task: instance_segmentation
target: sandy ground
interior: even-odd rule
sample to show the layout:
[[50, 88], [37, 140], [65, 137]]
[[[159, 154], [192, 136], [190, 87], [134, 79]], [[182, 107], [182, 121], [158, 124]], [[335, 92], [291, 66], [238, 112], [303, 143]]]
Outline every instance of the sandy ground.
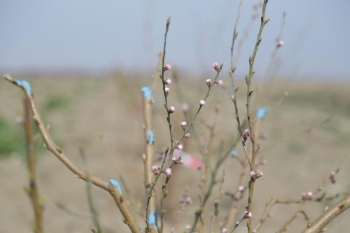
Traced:
[[[285, 199], [291, 198], [299, 199], [302, 192], [315, 190], [329, 175], [332, 170], [341, 169], [336, 184], [327, 186], [325, 190], [327, 195], [350, 191], [350, 162], [349, 158], [350, 144], [350, 111], [348, 83], [329, 84], [316, 82], [295, 84], [284, 82], [275, 85], [268, 92], [263, 92], [258, 97], [253, 108], [260, 106], [274, 107], [287, 88], [289, 95], [278, 108], [273, 108], [262, 123], [261, 131], [269, 134], [268, 140], [261, 140], [261, 149], [277, 143], [276, 147], [262, 154], [268, 163], [260, 169], [264, 172], [264, 177], [257, 181], [254, 197], [253, 223], [257, 222], [269, 198], [274, 197]], [[151, 81], [134, 77], [125, 77], [119, 74], [104, 79], [74, 76], [55, 78], [41, 79], [26, 77], [31, 82], [39, 108], [45, 105], [47, 100], [58, 96], [66, 98], [69, 102], [63, 107], [59, 107], [45, 114], [45, 123], [51, 125], [51, 134], [72, 161], [82, 168], [83, 163], [78, 153], [78, 143], [82, 144], [87, 155], [89, 171], [107, 181], [111, 178], [117, 179], [118, 171], [124, 177], [132, 196], [126, 199], [134, 199], [141, 204], [145, 204], [145, 192], [143, 186], [143, 168], [142, 155], [144, 147], [144, 139], [142, 131], [142, 112], [140, 87]], [[37, 161], [39, 191], [45, 200], [44, 223], [45, 232], [55, 233], [62, 232], [76, 233], [87, 232], [92, 224], [88, 217], [89, 213], [86, 195], [86, 184], [75, 176], [55, 157], [45, 150]], [[31, 205], [23, 189], [28, 185], [25, 161], [15, 153], [11, 158], [0, 160], [0, 233], [31, 232], [33, 217]], [[165, 232], [170, 232], [179, 205], [178, 199], [187, 187], [194, 203], [186, 208], [180, 216], [175, 232], [183, 232], [186, 224], [192, 224], [195, 211], [199, 202], [198, 198], [200, 179], [200, 172], [179, 166], [175, 171], [166, 205], [168, 210]], [[202, 141], [208, 140], [208, 132], [200, 121], [212, 122], [215, 105], [220, 98], [222, 100], [212, 151], [217, 152], [221, 140], [227, 142], [236, 132], [233, 105], [229, 97], [216, 87], [199, 116], [197, 123], [198, 131], [203, 136]], [[100, 221], [104, 232], [129, 232], [110, 194], [97, 188], [92, 188], [100, 215]], [[0, 81], [0, 114], [11, 124], [15, 125], [14, 117], [22, 109], [21, 104], [22, 93], [19, 89], [4, 81]], [[161, 95], [159, 91], [155, 92], [154, 128], [156, 139], [155, 149], [164, 150], [168, 145], [169, 137]], [[280, 205], [273, 208], [274, 217], [268, 219], [259, 232], [276, 232], [293, 214], [299, 205]], [[193, 114], [199, 101], [204, 95], [206, 86], [197, 81], [189, 82], [184, 81], [182, 87]], [[224, 165], [226, 171], [224, 191], [232, 192], [236, 190], [239, 175], [241, 171], [240, 165], [231, 157]], [[348, 222], [350, 215], [349, 210], [327, 226], [327, 232], [349, 232]], [[220, 213], [214, 224], [214, 231], [219, 233], [219, 227], [232, 203], [232, 199], [225, 196], [220, 203]], [[311, 220], [315, 219], [327, 205], [333, 205], [335, 201], [327, 203], [309, 203], [304, 209]], [[219, 186], [215, 186], [203, 219], [207, 228], [213, 211], [213, 203], [218, 197]], [[288, 232], [300, 232], [307, 224], [302, 214], [288, 227]], [[174, 124], [175, 138], [182, 132], [179, 124], [184, 118], [180, 111], [174, 113]], [[324, 120], [333, 114], [332, 121], [309, 132], [296, 136], [300, 132]], [[239, 96], [240, 116], [245, 117], [244, 96], [245, 88], [242, 82]], [[192, 137], [185, 144], [185, 151], [192, 154], [200, 153]], [[171, 86], [170, 102], [179, 110], [181, 106], [175, 95], [175, 86]], [[56, 206], [56, 202], [62, 203], [70, 210], [83, 216], [78, 217], [68, 214]], [[246, 196], [239, 208], [238, 220], [244, 211], [246, 200]], [[245, 158], [240, 144], [237, 148], [240, 157]], [[246, 232], [245, 223], [236, 232]], [[145, 221], [138, 214], [138, 220], [142, 225]], [[109, 148], [109, 152], [105, 151], [104, 142]], [[97, 136], [103, 134], [103, 141]]]

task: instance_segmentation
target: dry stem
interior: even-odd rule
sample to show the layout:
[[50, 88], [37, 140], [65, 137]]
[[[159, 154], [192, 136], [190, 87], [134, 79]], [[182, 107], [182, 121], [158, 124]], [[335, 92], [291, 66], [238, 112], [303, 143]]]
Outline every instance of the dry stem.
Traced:
[[37, 233], [43, 233], [43, 206], [40, 202], [38, 188], [36, 180], [35, 159], [35, 141], [33, 137], [32, 121], [32, 117], [30, 106], [30, 97], [25, 95], [24, 100], [24, 124], [26, 144], [27, 160], [28, 173], [29, 181], [29, 188], [27, 192], [31, 200], [34, 212], [35, 219], [35, 223], [34, 232]]
[[63, 151], [56, 145], [50, 136], [48, 131], [37, 109], [32, 96], [25, 87], [16, 80], [10, 77], [10, 75], [4, 75], [4, 79], [21, 88], [24, 92], [29, 103], [32, 112], [33, 118], [37, 126], [44, 141], [46, 148], [52, 152], [59, 160], [79, 178], [84, 180], [89, 181], [96, 186], [101, 188], [109, 192], [114, 198], [116, 202], [119, 209], [124, 217], [124, 221], [129, 227], [131, 231], [135, 233], [139, 233], [140, 231], [136, 224], [134, 219], [129, 209], [129, 208], [123, 200], [122, 196], [116, 191], [113, 185], [110, 186], [105, 182], [101, 179], [95, 176], [89, 176], [83, 171], [70, 161]]

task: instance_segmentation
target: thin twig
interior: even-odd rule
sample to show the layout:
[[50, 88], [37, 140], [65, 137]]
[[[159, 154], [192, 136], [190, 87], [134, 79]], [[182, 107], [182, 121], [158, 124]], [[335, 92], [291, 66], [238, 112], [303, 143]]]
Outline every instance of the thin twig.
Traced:
[[[266, 5], [267, 7], [268, 0], [264, 0], [261, 17], [261, 22], [254, 50], [252, 56], [249, 57], [249, 63], [250, 67], [249, 69], [249, 73], [246, 77], [247, 91], [247, 117], [250, 135], [251, 145], [252, 145], [251, 170], [254, 170], [255, 164], [256, 155], [258, 150], [258, 146], [256, 149], [256, 140], [255, 136], [251, 117], [250, 104], [251, 99], [252, 95], [251, 84], [254, 72], [254, 63], [259, 46], [262, 40], [262, 33], [265, 25], [268, 23], [269, 19], [265, 19]], [[249, 183], [248, 206], [247, 211], [252, 213], [253, 207], [252, 200], [254, 191], [255, 179], [251, 178]], [[247, 225], [248, 233], [252, 233], [252, 220], [250, 217], [247, 221]]]
[[87, 177], [87, 183], [86, 185], [88, 202], [89, 206], [89, 210], [91, 214], [92, 221], [97, 230], [94, 232], [98, 233], [102, 233], [102, 231], [100, 225], [99, 217], [98, 212], [96, 208], [92, 191], [91, 186], [91, 184], [89, 176], [87, 161], [85, 153], [81, 145], [79, 147], [79, 152], [83, 160], [85, 166]]

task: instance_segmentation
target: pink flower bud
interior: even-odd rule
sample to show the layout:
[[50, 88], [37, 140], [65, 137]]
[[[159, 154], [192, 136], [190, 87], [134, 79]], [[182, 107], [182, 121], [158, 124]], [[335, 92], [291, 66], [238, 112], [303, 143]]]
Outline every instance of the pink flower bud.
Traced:
[[199, 104], [201, 105], [199, 106], [204, 106], [205, 105], [205, 101], [204, 100], [200, 100]]
[[259, 170], [256, 174], [257, 178], [259, 178], [263, 176], [263, 173], [260, 171]]
[[181, 144], [179, 144], [175, 147], [179, 150], [183, 150], [183, 145]]
[[245, 213], [245, 218], [248, 219], [252, 217], [252, 213], [247, 211]]
[[245, 190], [245, 187], [241, 185], [241, 186], [238, 187], [238, 189], [241, 193], [242, 192]]
[[259, 13], [255, 11], [254, 13], [253, 11], [252, 18], [253, 19], [255, 19], [259, 17]]
[[184, 136], [185, 138], [189, 138], [190, 137], [190, 133], [186, 133]]
[[250, 175], [253, 179], [255, 175], [255, 171], [251, 171], [250, 174]]
[[283, 46], [284, 44], [285, 43], [281, 40], [280, 39], [277, 45], [278, 48]]
[[250, 135], [250, 133], [249, 129], [245, 129], [243, 133], [243, 138], [245, 142]]
[[192, 200], [189, 196], [185, 198], [187, 199], [185, 200], [186, 204], [193, 204], [193, 201]]
[[166, 85], [171, 85], [172, 81], [171, 79], [166, 79], [165, 82]]
[[169, 113], [173, 113], [175, 111], [175, 107], [173, 106], [169, 107], [169, 111], [168, 109]]
[[183, 130], [186, 130], [187, 126], [187, 123], [185, 122], [181, 122], [181, 126]]
[[187, 112], [189, 109], [189, 105], [187, 103], [183, 103], [181, 106], [181, 110], [184, 112]]
[[308, 192], [307, 195], [307, 197], [311, 199], [313, 197], [313, 193], [312, 192]]
[[191, 225], [187, 224], [186, 225], [186, 229], [189, 230], [191, 229]]
[[168, 94], [170, 90], [170, 88], [166, 87], [165, 86], [165, 90], [164, 88], [166, 94]]
[[165, 174], [169, 176], [170, 174], [171, 176], [171, 168], [166, 168], [164, 171]]
[[227, 233], [228, 232], [226, 228], [223, 228], [222, 231], [222, 233]]
[[302, 200], [305, 200], [303, 201], [308, 200], [312, 199], [313, 195], [313, 193], [309, 191], [310, 192], [304, 193], [302, 193]]
[[337, 172], [333, 171], [331, 173], [331, 177], [335, 177], [336, 173]]
[[154, 174], [157, 175], [159, 174], [160, 167], [156, 165], [153, 165], [155, 166], [151, 166], [153, 167], [151, 168]]
[[167, 70], [171, 70], [171, 66], [172, 65], [168, 64], [164, 66], [164, 67], [165, 72]]
[[218, 63], [215, 63], [211, 66], [218, 72], [219, 72], [219, 68], [220, 70]]
[[217, 80], [216, 83], [220, 86], [224, 85], [223, 84], [223, 81], [221, 80]]
[[260, 171], [254, 172], [256, 171], [252, 171], [251, 170], [250, 175], [252, 178], [253, 179], [257, 179], [263, 176], [263, 173]]
[[212, 82], [211, 79], [206, 79], [206, 84], [209, 86], [211, 86]]

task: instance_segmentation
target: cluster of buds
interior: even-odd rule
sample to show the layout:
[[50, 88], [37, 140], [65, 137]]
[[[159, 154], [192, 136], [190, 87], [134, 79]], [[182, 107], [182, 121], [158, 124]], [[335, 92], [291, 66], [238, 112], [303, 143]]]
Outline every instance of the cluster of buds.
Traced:
[[333, 184], [336, 183], [335, 178], [336, 175], [338, 171], [332, 171], [330, 175], [330, 179]]
[[185, 138], [189, 138], [190, 137], [190, 133], [186, 133], [184, 136]]
[[171, 66], [172, 65], [168, 64], [164, 66], [164, 71], [171, 70]]
[[256, 171], [252, 171], [251, 170], [250, 175], [252, 179], [257, 179], [263, 176], [263, 173], [260, 171], [254, 172]]
[[158, 175], [160, 170], [160, 166], [154, 165], [155, 166], [151, 166], [153, 167], [151, 168], [154, 174], [157, 175]]
[[177, 157], [174, 156], [172, 159], [172, 161], [176, 164], [183, 164], [183, 159], [182, 161], [181, 156]]
[[181, 122], [181, 126], [183, 130], [186, 130], [187, 128], [187, 123], [185, 122]]
[[204, 100], [200, 100], [199, 104], [200, 106], [204, 106], [205, 105], [205, 101]]
[[245, 213], [244, 218], [247, 219], [248, 219], [252, 217], [252, 213], [247, 211], [245, 211]]
[[252, 6], [253, 10], [252, 19], [255, 19], [259, 17], [259, 15], [258, 11], [260, 7], [261, 7], [263, 6], [259, 3], [254, 3]]
[[219, 67], [218, 63], [215, 63], [211, 66], [213, 67], [215, 71], [219, 72], [220, 71], [220, 67]]
[[243, 140], [246, 141], [250, 135], [250, 133], [249, 129], [245, 129], [243, 133]]
[[313, 193], [312, 192], [308, 192], [306, 193], [302, 193], [302, 199], [303, 201], [310, 200], [313, 198]]
[[193, 202], [191, 198], [191, 197], [186, 194], [185, 194], [181, 197], [183, 198], [180, 198], [179, 202], [182, 203], [187, 203], [185, 204], [189, 205], [193, 204]]

